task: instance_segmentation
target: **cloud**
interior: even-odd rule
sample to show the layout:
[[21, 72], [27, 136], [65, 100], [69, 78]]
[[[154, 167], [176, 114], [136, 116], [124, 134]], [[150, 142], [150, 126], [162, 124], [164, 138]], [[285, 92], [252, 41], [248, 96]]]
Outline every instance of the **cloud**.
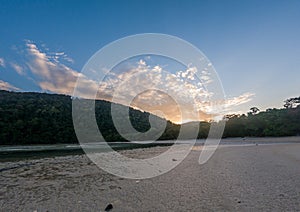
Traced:
[[0, 67], [4, 67], [5, 69], [5, 62], [3, 58], [0, 58]]
[[14, 86], [7, 82], [0, 80], [0, 90], [16, 91], [20, 90], [20, 89]]
[[45, 91], [52, 91], [50, 92], [72, 95], [77, 81], [78, 77], [81, 77], [83, 83], [81, 84], [86, 92], [82, 93], [82, 97], [89, 98], [89, 94], [91, 90], [98, 88], [97, 84], [93, 81], [88, 79], [84, 76], [78, 72], [67, 66], [59, 62], [57, 58], [65, 53], [57, 53], [56, 57], [50, 56], [43, 52], [33, 43], [28, 41], [26, 44], [28, 55], [28, 60], [27, 65], [30, 71], [35, 75], [38, 85]]
[[146, 62], [145, 61], [141, 59], [140, 61], [139, 59], [138, 65], [142, 66], [146, 66]]
[[[116, 102], [125, 105], [130, 105], [136, 108], [153, 113], [157, 111], [163, 112], [165, 118], [178, 123], [189, 121], [210, 120], [215, 117], [219, 117], [226, 113], [226, 111], [231, 110], [236, 106], [250, 101], [253, 94], [246, 93], [234, 98], [224, 100], [210, 101], [214, 94], [206, 89], [205, 85], [212, 82], [208, 70], [201, 71], [200, 80], [195, 76], [198, 71], [196, 67], [190, 66], [185, 70], [179, 71], [174, 74], [166, 71], [161, 67], [157, 65], [153, 67], [147, 65], [144, 60], [139, 60], [136, 67], [130, 69], [118, 74], [113, 74], [109, 75], [104, 82], [100, 83], [99, 93], [98, 98]], [[128, 99], [133, 100], [132, 102], [128, 102]], [[145, 92], [139, 93], [141, 91]]]
[[[72, 95], [78, 78], [81, 77], [81, 84], [79, 84], [80, 97], [85, 98], [94, 98], [91, 94], [98, 89], [97, 98], [122, 104], [155, 114], [161, 114], [156, 111], [161, 111], [166, 119], [179, 123], [189, 121], [210, 120], [223, 115], [228, 111], [232, 111], [237, 106], [248, 102], [252, 99], [253, 94], [247, 93], [228, 99], [223, 99], [211, 101], [214, 94], [206, 89], [206, 86], [213, 82], [209, 71], [209, 67], [199, 71], [196, 67], [190, 65], [184, 70], [173, 73], [168, 72], [162, 67], [158, 65], [152, 66], [148, 65], [145, 60], [140, 60], [130, 66], [121, 67], [122, 72], [117, 73], [107, 70], [105, 80], [99, 84], [93, 80], [76, 71], [63, 63], [60, 59], [66, 53], [62, 52], [53, 53], [49, 54], [40, 50], [35, 43], [28, 41], [26, 44], [28, 56], [27, 61], [28, 68], [33, 73], [38, 84], [42, 90], [57, 93]], [[200, 73], [200, 77], [198, 78], [196, 73]]]
[[20, 75], [25, 75], [23, 68], [19, 65], [15, 63], [10, 63], [11, 67]]
[[49, 58], [53, 59], [55, 62], [66, 61], [70, 63], [74, 63], [74, 60], [70, 57], [64, 52], [53, 52], [55, 53], [50, 53], [49, 56]]
[[197, 72], [197, 68], [193, 66], [189, 66], [185, 71], [180, 71], [176, 73], [177, 78], [178, 77], [185, 78], [192, 80], [196, 79], [195, 78], [195, 76]]
[[245, 93], [237, 97], [234, 97], [226, 100], [225, 103], [225, 107], [230, 108], [234, 106], [237, 106], [248, 102], [251, 101], [254, 96], [254, 94], [252, 93], [246, 92], [248, 93]]

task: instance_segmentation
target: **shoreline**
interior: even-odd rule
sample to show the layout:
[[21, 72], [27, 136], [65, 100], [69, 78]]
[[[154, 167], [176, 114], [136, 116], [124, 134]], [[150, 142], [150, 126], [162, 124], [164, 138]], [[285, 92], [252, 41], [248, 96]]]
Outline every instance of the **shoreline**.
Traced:
[[[36, 159], [48, 157], [64, 156], [71, 155], [81, 155], [85, 153], [79, 144], [53, 144], [39, 145], [33, 144], [35, 145], [24, 145], [0, 146], [0, 162], [15, 161], [26, 159]], [[257, 144], [269, 144], [280, 143], [284, 144], [291, 143], [300, 143], [300, 136], [292, 136], [288, 137], [246, 137], [222, 138], [219, 145], [234, 145]], [[135, 143], [125, 142], [109, 142], [108, 144], [111, 146], [113, 150], [118, 151], [136, 149], [150, 148], [157, 147], [170, 146], [174, 144], [174, 140], [166, 140], [164, 141], [160, 140], [152, 143], [145, 142], [144, 145], [142, 141], [139, 144]], [[101, 144], [95, 146], [95, 151], [102, 152], [109, 151], [106, 147], [101, 147]], [[205, 144], [206, 139], [197, 139], [195, 146], [201, 146]], [[189, 140], [186, 140], [186, 143], [189, 143]]]
[[[2, 167], [12, 167], [0, 173], [0, 180], [1, 184], [0, 191], [3, 195], [0, 200], [0, 207], [7, 211], [89, 211], [103, 211], [110, 202], [114, 206], [113, 211], [172, 211], [176, 210], [185, 211], [259, 211], [294, 211], [300, 208], [299, 196], [300, 190], [300, 181], [299, 156], [300, 143], [288, 143], [282, 144], [277, 142], [269, 145], [225, 145], [217, 150], [209, 161], [202, 165], [197, 164], [201, 149], [195, 149], [185, 158], [183, 162], [170, 171], [155, 178], [140, 180], [124, 179], [105, 172], [92, 163], [86, 155], [73, 155], [14, 162], [8, 162], [2, 163]], [[142, 149], [122, 150], [121, 153], [128, 156], [137, 158], [155, 155], [165, 151], [169, 147], [155, 147]]]

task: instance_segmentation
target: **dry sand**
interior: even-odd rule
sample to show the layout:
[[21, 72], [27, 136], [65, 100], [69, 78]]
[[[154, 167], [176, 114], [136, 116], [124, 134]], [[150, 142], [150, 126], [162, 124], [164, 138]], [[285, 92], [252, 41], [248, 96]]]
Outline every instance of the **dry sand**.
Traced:
[[[17, 162], [6, 162], [1, 164], [1, 168], [16, 167], [0, 172], [0, 211], [104, 211], [107, 204], [111, 203], [114, 211], [209, 211], [213, 210], [222, 211], [300, 211], [300, 144], [293, 144], [252, 145], [228, 146], [219, 148], [210, 160], [205, 165], [199, 165], [198, 160], [200, 152], [200, 148], [195, 148], [181, 164], [168, 173], [155, 178], [143, 180], [128, 180], [113, 176], [101, 170], [84, 155], [68, 156]], [[157, 154], [167, 149], [167, 147], [153, 147], [153, 148], [129, 150], [123, 151], [123, 154], [134, 156]]]

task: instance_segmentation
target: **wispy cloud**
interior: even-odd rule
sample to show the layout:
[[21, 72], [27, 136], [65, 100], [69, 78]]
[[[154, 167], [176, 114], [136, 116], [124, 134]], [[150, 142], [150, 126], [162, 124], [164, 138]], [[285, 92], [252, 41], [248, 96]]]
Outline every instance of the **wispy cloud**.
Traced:
[[53, 59], [54, 61], [58, 63], [58, 62], [65, 61], [70, 63], [74, 63], [74, 60], [70, 57], [64, 52], [51, 52], [48, 54], [49, 59]]
[[15, 63], [10, 63], [11, 67], [20, 75], [24, 75], [25, 73], [24, 74], [24, 69], [19, 65]]
[[14, 86], [7, 82], [0, 80], [0, 90], [16, 91], [20, 90], [20, 89]]
[[230, 108], [234, 106], [238, 106], [239, 105], [244, 104], [252, 100], [252, 99], [255, 95], [252, 93], [246, 92], [248, 93], [245, 93], [237, 97], [230, 98], [225, 101], [225, 107]]
[[5, 67], [5, 62], [3, 58], [0, 58], [0, 67]]

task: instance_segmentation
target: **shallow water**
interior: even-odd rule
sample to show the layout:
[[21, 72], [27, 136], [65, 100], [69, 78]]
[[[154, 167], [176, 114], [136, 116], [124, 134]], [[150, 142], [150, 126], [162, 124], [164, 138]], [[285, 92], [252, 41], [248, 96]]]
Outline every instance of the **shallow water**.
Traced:
[[[81, 147], [91, 150], [95, 152], [104, 152], [114, 150], [120, 150], [141, 148], [145, 148], [157, 146], [169, 146], [174, 144], [175, 140], [165, 140], [163, 141], [157, 141], [151, 142], [147, 141], [143, 142], [143, 141], [133, 143], [127, 142], [87, 143], [83, 145], [75, 144], [64, 144], [42, 145], [28, 145], [6, 146], [0, 146], [0, 162], [21, 160], [26, 159], [35, 159], [39, 158], [59, 156], [72, 155], [78, 155], [85, 154]], [[264, 138], [227, 138], [221, 140], [220, 145], [242, 145], [249, 144], [247, 145], [256, 144], [285, 143], [300, 143], [300, 136], [296, 136], [294, 137], [280, 137], [272, 138], [268, 137]], [[206, 139], [198, 139], [195, 144], [197, 146], [205, 145]], [[182, 144], [189, 144], [194, 142], [194, 140], [185, 140], [179, 142]], [[112, 148], [107, 147], [107, 143], [110, 147]]]

